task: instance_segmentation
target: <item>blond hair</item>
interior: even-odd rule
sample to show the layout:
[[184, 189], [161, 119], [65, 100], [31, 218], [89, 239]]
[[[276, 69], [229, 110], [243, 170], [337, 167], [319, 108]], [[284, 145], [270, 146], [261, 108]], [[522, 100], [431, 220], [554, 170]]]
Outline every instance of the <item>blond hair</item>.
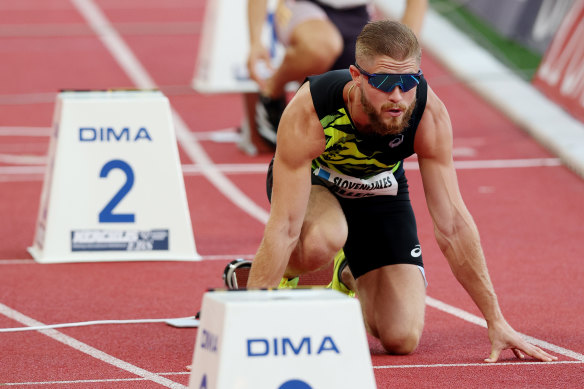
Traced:
[[421, 62], [421, 48], [415, 34], [410, 28], [400, 22], [389, 20], [379, 20], [367, 23], [357, 38], [356, 49], [356, 61], [366, 61], [378, 56], [388, 56], [398, 61], [403, 61], [413, 57], [419, 66]]

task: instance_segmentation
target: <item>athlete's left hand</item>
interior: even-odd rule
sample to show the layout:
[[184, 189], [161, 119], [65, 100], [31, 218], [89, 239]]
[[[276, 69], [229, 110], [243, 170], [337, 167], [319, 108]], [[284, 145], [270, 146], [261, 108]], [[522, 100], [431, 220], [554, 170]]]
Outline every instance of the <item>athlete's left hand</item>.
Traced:
[[497, 361], [502, 351], [506, 349], [511, 349], [517, 358], [521, 359], [525, 359], [525, 354], [544, 362], [550, 362], [559, 359], [536, 346], [527, 342], [504, 320], [500, 320], [499, 322], [489, 325], [488, 332], [490, 341], [492, 346], [490, 356], [483, 361], [489, 363], [493, 363]]

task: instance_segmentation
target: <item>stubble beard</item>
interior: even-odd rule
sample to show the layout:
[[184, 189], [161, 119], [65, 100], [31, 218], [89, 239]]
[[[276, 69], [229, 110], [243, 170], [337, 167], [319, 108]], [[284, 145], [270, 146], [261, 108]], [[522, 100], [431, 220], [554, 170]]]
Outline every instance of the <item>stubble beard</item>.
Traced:
[[[379, 111], [376, 110], [362, 92], [360, 98], [363, 110], [368, 116], [369, 120], [368, 130], [373, 133], [383, 136], [384, 135], [396, 135], [402, 133], [409, 124], [415, 105], [416, 99], [408, 106], [404, 104], [385, 103]], [[399, 109], [402, 111], [402, 115], [395, 117], [391, 117], [384, 121], [381, 118], [381, 112], [390, 109]]]

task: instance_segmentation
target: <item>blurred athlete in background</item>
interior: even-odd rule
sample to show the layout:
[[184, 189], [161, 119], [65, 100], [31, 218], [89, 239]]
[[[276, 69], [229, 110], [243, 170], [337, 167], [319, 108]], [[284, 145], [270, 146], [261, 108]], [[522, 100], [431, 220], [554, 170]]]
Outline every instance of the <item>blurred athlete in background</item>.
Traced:
[[[306, 76], [322, 73], [329, 70], [346, 69], [354, 63], [356, 38], [364, 26], [371, 18], [372, 0], [278, 0], [275, 16], [275, 26], [278, 39], [286, 48], [284, 57], [279, 67], [275, 69], [270, 77], [262, 78], [258, 71], [258, 63], [270, 64], [270, 53], [261, 40], [262, 31], [267, 14], [268, 0], [248, 0], [248, 19], [250, 42], [250, 50], [247, 63], [250, 78], [257, 82], [260, 92], [255, 114], [257, 132], [269, 143], [275, 145], [277, 127], [286, 103], [285, 87], [287, 83], [295, 81], [302, 82]], [[428, 0], [407, 0], [405, 10], [401, 21], [412, 29], [419, 38], [428, 4]], [[384, 0], [390, 4], [397, 0]]]

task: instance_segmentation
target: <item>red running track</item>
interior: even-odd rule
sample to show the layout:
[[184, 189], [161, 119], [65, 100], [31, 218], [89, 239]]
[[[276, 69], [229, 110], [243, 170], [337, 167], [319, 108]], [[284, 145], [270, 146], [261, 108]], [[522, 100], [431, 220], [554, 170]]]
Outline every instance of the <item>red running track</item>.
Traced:
[[[493, 109], [451, 76], [427, 54], [422, 65], [427, 78], [449, 109], [455, 132], [455, 156], [462, 193], [479, 227], [492, 278], [508, 322], [560, 358], [555, 364], [516, 360], [510, 351], [504, 352], [498, 364], [482, 364], [490, 347], [485, 329], [465, 319], [480, 314], [452, 276], [435, 243], [418, 172], [410, 168], [408, 172], [429, 281], [426, 326], [419, 349], [412, 356], [386, 356], [377, 341], [369, 340], [378, 387], [439, 387], [580, 388], [584, 382], [583, 289], [584, 183], [512, 122]], [[71, 0], [5, 0], [0, 3], [0, 263], [0, 328], [97, 320], [168, 318], [191, 316], [198, 310], [206, 288], [222, 286], [221, 273], [226, 263], [235, 257], [252, 257], [259, 243], [264, 223], [238, 207], [195, 169], [191, 147], [182, 141], [179, 145], [197, 250], [205, 258], [199, 262], [134, 262], [42, 265], [34, 262], [26, 250], [33, 240], [56, 92], [62, 89], [100, 89], [136, 86], [97, 36]], [[0, 383], [17, 387], [84, 388], [137, 388], [178, 387], [189, 384], [187, 366], [191, 361], [197, 329], [176, 329], [162, 323], [70, 327], [42, 333], [31, 331], [0, 334]], [[217, 164], [247, 164], [261, 171], [271, 156], [250, 157], [241, 153], [234, 143], [221, 143], [205, 140], [205, 133], [237, 127], [243, 114], [239, 95], [201, 95], [188, 88], [194, 72], [205, 5], [205, 0], [90, 0], [104, 13], [153, 80], [167, 96], [212, 161]], [[263, 172], [225, 173], [234, 185], [267, 213]], [[444, 310], [453, 308], [463, 310], [462, 318]], [[532, 163], [532, 167], [514, 167], [518, 161]]]

